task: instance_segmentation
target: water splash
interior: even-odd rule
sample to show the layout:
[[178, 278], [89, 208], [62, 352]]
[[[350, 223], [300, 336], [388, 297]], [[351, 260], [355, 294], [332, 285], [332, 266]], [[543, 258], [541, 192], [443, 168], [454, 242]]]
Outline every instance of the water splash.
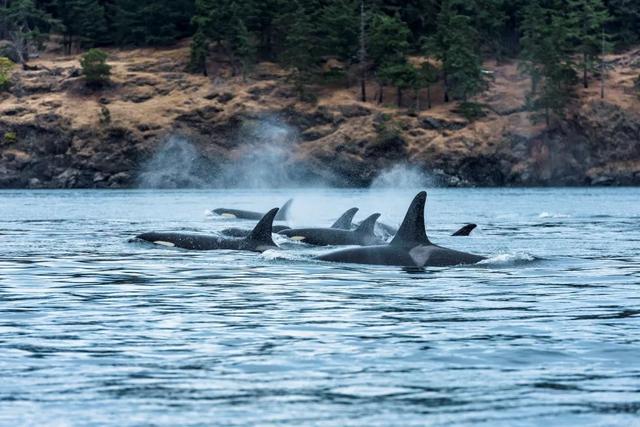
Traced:
[[385, 170], [376, 177], [371, 184], [370, 188], [375, 189], [418, 189], [437, 186], [437, 180], [418, 167], [402, 164], [398, 164], [389, 169]]

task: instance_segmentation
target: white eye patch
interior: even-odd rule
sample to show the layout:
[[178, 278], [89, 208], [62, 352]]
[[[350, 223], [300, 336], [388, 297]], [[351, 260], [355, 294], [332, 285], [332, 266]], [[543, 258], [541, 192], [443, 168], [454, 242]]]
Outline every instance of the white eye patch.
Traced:
[[169, 247], [174, 247], [177, 246], [173, 243], [164, 241], [155, 241], [152, 243], [159, 245]]
[[292, 240], [295, 241], [303, 241], [307, 238], [303, 236], [293, 236], [289, 238]]
[[231, 219], [236, 218], [236, 215], [229, 213], [223, 213], [221, 216], [225, 218], [229, 218]]

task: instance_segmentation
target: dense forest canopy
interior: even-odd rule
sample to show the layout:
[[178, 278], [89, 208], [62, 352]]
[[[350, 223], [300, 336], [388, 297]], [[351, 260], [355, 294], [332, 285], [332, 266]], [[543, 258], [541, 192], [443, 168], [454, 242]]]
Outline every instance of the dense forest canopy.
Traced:
[[[531, 77], [531, 107], [545, 112], [547, 119], [552, 112], [561, 113], [577, 83], [587, 86], [600, 75], [602, 53], [614, 49], [623, 49], [640, 41], [640, 1], [632, 0], [248, 0], [3, 0], [0, 6], [0, 32], [3, 38], [12, 41], [18, 50], [21, 62], [27, 60], [30, 47], [40, 45], [52, 34], [60, 36], [66, 54], [85, 48], [108, 46], [157, 46], [170, 44], [181, 38], [192, 36], [190, 70], [207, 73], [207, 64], [213, 53], [228, 57], [235, 75], [246, 75], [257, 61], [275, 61], [290, 69], [300, 94], [329, 58], [340, 61], [347, 68], [358, 68], [362, 80], [373, 80], [381, 87], [386, 85], [397, 87], [399, 104], [405, 89], [421, 90], [438, 81], [444, 82], [445, 98], [465, 101], [485, 88], [486, 72], [481, 68], [484, 58], [521, 59], [523, 71]], [[431, 59], [416, 62], [415, 56]], [[362, 98], [367, 97], [363, 83]]]

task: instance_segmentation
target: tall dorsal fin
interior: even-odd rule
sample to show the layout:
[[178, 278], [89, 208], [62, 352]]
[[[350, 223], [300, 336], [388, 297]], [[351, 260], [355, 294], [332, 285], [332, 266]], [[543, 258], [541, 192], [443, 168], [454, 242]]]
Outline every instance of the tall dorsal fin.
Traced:
[[472, 232], [477, 226], [476, 224], [468, 224], [463, 227], [451, 235], [454, 236], [469, 236]]
[[246, 240], [261, 244], [267, 244], [272, 246], [276, 246], [272, 239], [272, 230], [273, 222], [279, 210], [278, 208], [274, 208], [267, 213], [263, 217], [252, 231]]
[[289, 214], [289, 210], [293, 202], [293, 199], [289, 199], [280, 209], [275, 219], [278, 220], [282, 221], [286, 221], [288, 218]]
[[389, 245], [404, 247], [413, 247], [421, 245], [428, 245], [430, 243], [425, 230], [424, 213], [427, 196], [427, 193], [423, 191], [416, 196], [412, 202], [408, 210], [400, 228]]
[[373, 235], [374, 233], [375, 225], [378, 219], [381, 215], [379, 213], [376, 213], [363, 220], [355, 231], [356, 233], [360, 233], [368, 235]]
[[352, 221], [355, 215], [359, 209], [354, 207], [348, 210], [344, 213], [342, 215], [330, 228], [337, 229], [350, 230], [352, 225]]

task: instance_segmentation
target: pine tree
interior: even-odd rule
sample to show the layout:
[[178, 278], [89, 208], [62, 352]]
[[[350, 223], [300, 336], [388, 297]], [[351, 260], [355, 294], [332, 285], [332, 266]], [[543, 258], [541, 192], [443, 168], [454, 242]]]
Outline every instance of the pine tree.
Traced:
[[44, 11], [38, 8], [33, 0], [14, 0], [0, 7], [0, 22], [2, 27], [2, 31], [13, 43], [15, 47], [19, 62], [24, 65], [29, 60], [30, 54], [32, 49], [41, 47], [47, 38], [50, 31], [59, 27], [59, 21], [54, 19]]
[[191, 47], [191, 53], [189, 65], [189, 71], [196, 73], [201, 73], [205, 76], [207, 76], [207, 60], [209, 48], [209, 44], [206, 36], [203, 30], [199, 28], [196, 32], [192, 40]]
[[443, 0], [437, 20], [437, 29], [435, 34], [426, 40], [426, 50], [441, 61], [445, 88], [444, 93], [444, 102], [449, 102], [450, 97], [465, 100], [481, 91], [484, 87], [484, 82], [482, 77], [481, 60], [477, 46], [478, 35], [473, 27], [471, 18], [459, 12], [455, 0]]
[[280, 60], [286, 67], [292, 71], [292, 75], [295, 87], [300, 97], [304, 97], [305, 93], [305, 87], [312, 75], [312, 72], [318, 58], [317, 51], [318, 44], [314, 37], [314, 27], [308, 13], [298, 0], [292, 2], [292, 9], [286, 14], [282, 15], [279, 25], [286, 29], [283, 45], [283, 50], [280, 55]]
[[637, 0], [608, 0], [607, 3], [611, 18], [612, 16], [610, 29], [615, 35], [615, 39], [618, 48], [625, 48], [637, 43], [640, 41], [640, 2]]
[[120, 45], [165, 45], [173, 42], [182, 36], [186, 35], [190, 27], [190, 21], [194, 11], [194, 5], [193, 0], [116, 0], [113, 7], [115, 38]]
[[429, 61], [425, 61], [415, 70], [416, 74], [414, 84], [414, 89], [416, 92], [416, 110], [420, 111], [421, 108], [420, 103], [419, 91], [425, 87], [427, 90], [427, 108], [432, 108], [431, 88], [433, 84], [437, 83], [439, 74], [439, 69]]
[[321, 46], [323, 55], [331, 55], [345, 61], [353, 61], [356, 57], [359, 41], [359, 19], [360, 5], [352, 0], [344, 0], [331, 2], [323, 7], [320, 14], [318, 26], [318, 38], [323, 41]]
[[543, 111], [546, 124], [550, 126], [551, 114], [562, 117], [572, 97], [577, 79], [572, 59], [570, 42], [571, 30], [570, 22], [558, 6], [551, 3], [551, 7], [542, 4], [542, 0], [532, 0], [525, 10], [522, 26], [523, 31], [522, 44], [523, 69], [531, 76], [532, 85], [528, 103], [531, 109]]
[[577, 51], [581, 57], [582, 78], [584, 88], [588, 88], [588, 73], [599, 60], [603, 49], [602, 44], [602, 32], [605, 24], [608, 19], [608, 13], [601, 0], [569, 0], [569, 13], [568, 18], [572, 33], [572, 37]]
[[105, 8], [96, 0], [56, 0], [57, 15], [64, 27], [63, 34], [63, 46], [66, 53], [70, 54], [74, 43], [78, 43], [83, 46], [93, 46], [104, 39], [106, 32]]
[[[399, 72], [406, 64], [406, 56], [410, 47], [408, 39], [410, 32], [406, 24], [398, 18], [380, 14], [373, 16], [369, 37], [369, 56], [373, 62], [376, 73], [379, 86], [379, 91], [378, 102], [383, 103], [383, 92], [385, 84], [395, 84], [396, 77], [403, 73]], [[399, 98], [402, 95], [400, 88]]]

